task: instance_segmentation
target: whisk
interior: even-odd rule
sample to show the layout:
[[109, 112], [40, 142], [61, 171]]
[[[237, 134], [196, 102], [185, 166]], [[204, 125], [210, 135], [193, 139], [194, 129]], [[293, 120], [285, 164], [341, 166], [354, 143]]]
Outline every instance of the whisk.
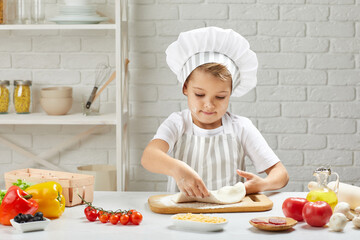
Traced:
[[86, 104], [86, 109], [89, 109], [93, 101], [97, 91], [100, 85], [102, 85], [105, 80], [107, 79], [111, 69], [110, 66], [104, 63], [99, 63], [96, 68], [95, 80], [95, 84], [90, 96]]

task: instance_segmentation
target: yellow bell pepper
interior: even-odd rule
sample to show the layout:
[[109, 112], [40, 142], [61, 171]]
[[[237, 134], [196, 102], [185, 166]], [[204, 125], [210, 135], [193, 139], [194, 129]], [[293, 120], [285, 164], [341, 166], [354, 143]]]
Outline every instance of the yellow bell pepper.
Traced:
[[37, 202], [39, 206], [38, 211], [43, 213], [44, 217], [51, 218], [57, 218], [61, 216], [65, 209], [65, 199], [62, 193], [62, 189], [61, 185], [53, 181], [36, 184], [27, 188], [26, 191], [27, 193], [32, 195], [32, 199], [33, 199]]

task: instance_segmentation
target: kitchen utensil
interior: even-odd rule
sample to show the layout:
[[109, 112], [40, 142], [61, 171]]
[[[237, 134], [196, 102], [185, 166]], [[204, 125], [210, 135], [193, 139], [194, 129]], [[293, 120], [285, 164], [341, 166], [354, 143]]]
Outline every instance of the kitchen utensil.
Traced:
[[93, 100], [93, 102], [98, 98], [101, 93], [107, 86], [109, 84], [114, 80], [116, 76], [116, 72], [113, 72], [111, 76], [110, 77], [101, 88], [97, 92]]
[[85, 107], [88, 109], [89, 109], [93, 101], [98, 88], [108, 77], [110, 70], [110, 66], [109, 66], [104, 63], [101, 63], [97, 65], [96, 70], [95, 81], [95, 85], [87, 102]]
[[264, 222], [268, 222], [270, 218], [275, 219], [285, 220], [287, 224], [283, 225], [266, 224], [262, 223], [255, 223], [250, 220], [249, 223], [255, 227], [262, 230], [269, 231], [282, 231], [287, 230], [291, 228], [297, 224], [297, 221], [291, 218], [279, 217], [256, 217], [256, 219], [266, 221]]
[[177, 203], [177, 204], [172, 201], [172, 195], [156, 195], [149, 197], [148, 202], [150, 208], [153, 212], [158, 213], [166, 214], [187, 213], [209, 213], [240, 212], [251, 212], [266, 211], [272, 209], [273, 203], [268, 197], [262, 194], [252, 194], [246, 196], [241, 202], [233, 204], [227, 204], [223, 205], [207, 203], [191, 202], [193, 203]]

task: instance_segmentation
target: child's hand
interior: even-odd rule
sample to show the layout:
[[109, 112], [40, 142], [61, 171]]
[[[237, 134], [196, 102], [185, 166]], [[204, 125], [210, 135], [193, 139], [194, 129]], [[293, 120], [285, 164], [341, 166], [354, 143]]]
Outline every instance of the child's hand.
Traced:
[[246, 190], [246, 194], [256, 193], [262, 191], [263, 191], [263, 187], [265, 186], [266, 181], [262, 178], [252, 173], [248, 172], [242, 171], [238, 169], [237, 172], [238, 175], [245, 178], [246, 180], [246, 182], [244, 183]]
[[189, 166], [185, 163], [179, 168], [178, 175], [174, 177], [177, 183], [177, 185], [180, 191], [185, 193], [188, 196], [201, 197], [201, 198], [209, 196], [209, 193], [203, 181], [197, 173]]

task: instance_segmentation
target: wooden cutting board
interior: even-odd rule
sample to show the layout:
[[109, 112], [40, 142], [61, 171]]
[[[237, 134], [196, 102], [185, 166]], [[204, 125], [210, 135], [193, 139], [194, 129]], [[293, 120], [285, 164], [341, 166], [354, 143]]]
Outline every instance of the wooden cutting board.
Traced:
[[214, 213], [237, 212], [251, 212], [266, 211], [272, 209], [273, 203], [268, 197], [262, 194], [252, 194], [246, 196], [241, 202], [233, 204], [228, 204], [224, 205], [216, 204], [195, 202], [189, 203], [174, 203], [171, 199], [171, 195], [156, 195], [149, 197], [148, 202], [150, 208], [153, 212], [158, 213], [165, 214], [188, 213]]

